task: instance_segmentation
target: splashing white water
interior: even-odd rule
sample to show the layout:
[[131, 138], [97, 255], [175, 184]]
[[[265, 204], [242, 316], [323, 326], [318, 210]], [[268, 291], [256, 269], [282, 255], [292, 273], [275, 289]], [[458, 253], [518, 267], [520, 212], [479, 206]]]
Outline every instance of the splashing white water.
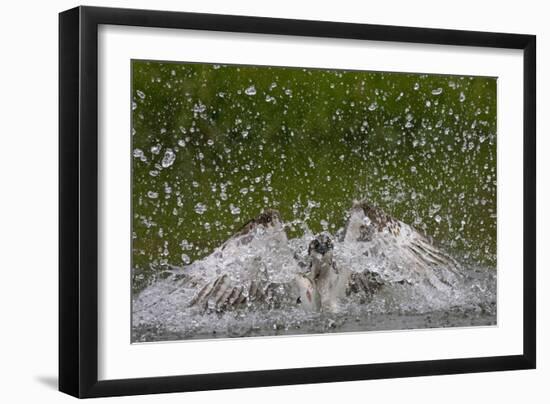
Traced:
[[[455, 325], [493, 324], [496, 318], [496, 273], [492, 269], [459, 267], [460, 277], [443, 266], [433, 266], [432, 271], [411, 271], [407, 266], [411, 259], [409, 251], [389, 237], [381, 237], [370, 243], [334, 239], [334, 260], [337, 266], [353, 273], [371, 272], [380, 276], [385, 285], [369, 300], [356, 293], [339, 300], [336, 304], [318, 311], [306, 310], [291, 299], [282, 299], [280, 295], [269, 298], [261, 305], [249, 302], [231, 310], [221, 311], [214, 309], [206, 312], [190, 305], [193, 299], [202, 287], [225, 274], [230, 284], [287, 284], [310, 268], [307, 247], [313, 236], [305, 220], [267, 227], [258, 226], [250, 233], [231, 238], [207, 257], [180, 268], [173, 267], [159, 274], [156, 280], [135, 297], [133, 303], [134, 341], [244, 336], [249, 335], [269, 335], [285, 333], [313, 333], [355, 330], [419, 328]], [[298, 225], [304, 230], [301, 237], [288, 239], [284, 228]], [[449, 321], [449, 315], [455, 316], [453, 321]]]

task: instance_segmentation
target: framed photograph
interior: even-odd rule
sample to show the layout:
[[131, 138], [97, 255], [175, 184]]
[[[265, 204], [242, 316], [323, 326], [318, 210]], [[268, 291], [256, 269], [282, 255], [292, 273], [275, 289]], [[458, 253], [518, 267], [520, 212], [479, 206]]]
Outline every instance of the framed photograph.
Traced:
[[59, 390], [80, 398], [536, 368], [535, 221], [535, 36], [527, 35], [173, 12], [80, 7], [60, 13], [60, 259]]

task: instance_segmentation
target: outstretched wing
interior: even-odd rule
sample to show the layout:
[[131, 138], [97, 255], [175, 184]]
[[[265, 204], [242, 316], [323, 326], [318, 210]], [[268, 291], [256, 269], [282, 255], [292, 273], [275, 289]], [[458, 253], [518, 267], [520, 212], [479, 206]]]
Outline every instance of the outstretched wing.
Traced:
[[380, 209], [364, 201], [355, 203], [350, 212], [344, 235], [344, 242], [354, 246], [357, 251], [364, 256], [368, 256], [370, 262], [374, 264], [385, 279], [393, 281], [413, 283], [424, 281], [439, 289], [444, 289], [450, 286], [458, 279], [462, 277], [460, 267], [457, 261], [437, 246], [426, 236], [407, 224], [388, 215]]
[[267, 210], [244, 225], [242, 229], [232, 236], [210, 255], [199, 261], [194, 263], [192, 268], [186, 268], [186, 272], [200, 275], [204, 279], [200, 283], [199, 290], [190, 302], [191, 306], [209, 310], [220, 311], [257, 302], [268, 302], [276, 305], [292, 287], [292, 281], [295, 275], [299, 270], [299, 264], [295, 257], [295, 252], [291, 249], [278, 212], [274, 210]]
[[190, 306], [198, 307], [204, 310], [215, 311], [222, 311], [230, 308], [234, 308], [246, 303], [252, 303], [263, 298], [264, 292], [255, 281], [251, 281], [247, 284], [236, 284], [232, 283], [228, 276], [224, 274], [203, 286], [190, 302]]

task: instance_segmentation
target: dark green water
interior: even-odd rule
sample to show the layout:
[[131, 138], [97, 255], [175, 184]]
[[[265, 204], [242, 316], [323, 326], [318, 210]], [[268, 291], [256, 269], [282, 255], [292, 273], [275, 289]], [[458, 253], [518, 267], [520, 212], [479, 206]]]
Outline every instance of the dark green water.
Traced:
[[464, 261], [491, 267], [496, 266], [496, 79], [492, 78], [246, 66], [226, 66], [135, 61], [132, 65], [133, 179], [133, 290], [140, 290], [153, 279], [160, 263], [179, 265], [204, 257], [248, 220], [269, 206], [278, 209], [285, 220], [304, 219], [313, 231], [327, 230], [334, 234], [345, 222], [345, 214], [354, 199], [368, 198], [384, 210], [431, 235]]

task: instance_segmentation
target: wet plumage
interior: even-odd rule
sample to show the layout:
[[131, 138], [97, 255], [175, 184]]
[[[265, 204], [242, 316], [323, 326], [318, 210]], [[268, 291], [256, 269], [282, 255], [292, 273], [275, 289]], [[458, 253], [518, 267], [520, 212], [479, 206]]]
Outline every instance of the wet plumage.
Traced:
[[351, 270], [335, 256], [335, 243], [329, 233], [322, 233], [312, 238], [307, 250], [309, 265], [305, 271], [291, 250], [285, 247], [288, 243], [280, 213], [274, 209], [267, 210], [248, 222], [236, 233], [220, 246], [212, 255], [231, 266], [232, 258], [250, 254], [253, 249], [261, 261], [261, 254], [257, 248], [280, 248], [276, 252], [294, 267], [295, 275], [290, 279], [276, 280], [266, 271], [247, 271], [241, 276], [223, 273], [204, 284], [190, 302], [190, 306], [209, 311], [222, 311], [230, 309], [260, 305], [279, 307], [284, 304], [298, 304], [309, 310], [335, 310], [342, 299], [357, 293], [363, 302], [368, 301], [386, 285], [392, 283], [413, 285], [419, 282], [424, 282], [439, 290], [449, 289], [460, 275], [458, 263], [447, 254], [435, 246], [430, 239], [413, 228], [365, 201], [353, 203], [342, 239], [336, 247], [352, 249], [356, 259], [364, 261], [362, 271]]
[[388, 280], [412, 283], [423, 281], [429, 282], [433, 287], [440, 289], [448, 288], [462, 276], [459, 263], [441, 248], [435, 245], [430, 238], [411, 226], [387, 214], [379, 208], [366, 201], [356, 201], [349, 212], [349, 217], [344, 231], [343, 242], [351, 245], [374, 262], [380, 262], [382, 271], [387, 275]]

